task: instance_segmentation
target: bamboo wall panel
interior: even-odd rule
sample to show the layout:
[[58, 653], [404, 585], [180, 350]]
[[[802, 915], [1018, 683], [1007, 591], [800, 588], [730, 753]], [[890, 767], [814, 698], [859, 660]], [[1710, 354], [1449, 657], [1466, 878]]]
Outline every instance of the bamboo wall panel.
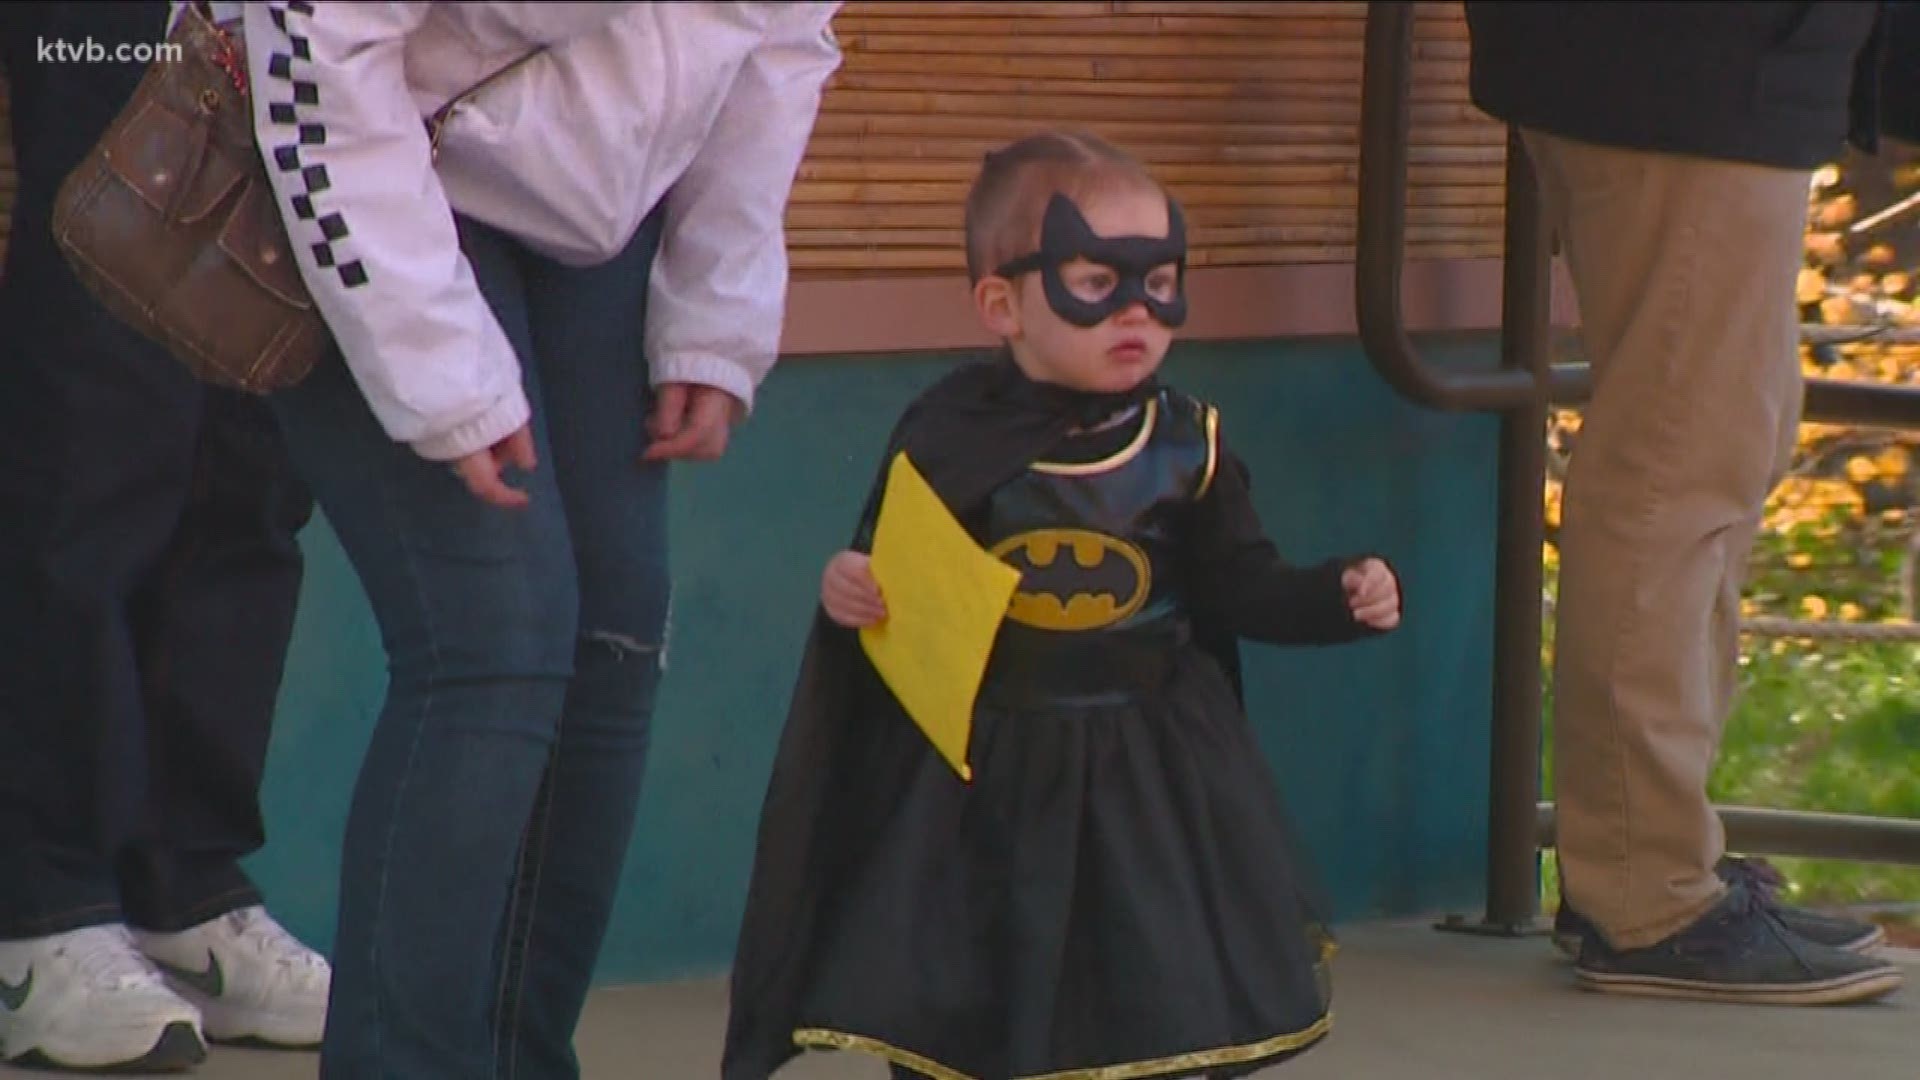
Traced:
[[[852, 0], [834, 23], [846, 60], [828, 90], [789, 211], [789, 239], [796, 278], [962, 272], [961, 201], [983, 153], [1030, 132], [1054, 125], [1086, 126], [1143, 157], [1187, 207], [1195, 266], [1245, 266], [1352, 261], [1355, 235], [1365, 3], [1165, 2], [991, 3]], [[1410, 258], [1495, 257], [1501, 252], [1505, 132], [1468, 103], [1468, 36], [1460, 4], [1419, 4], [1413, 82], [1408, 242]]]
[[[1165, 2], [988, 3], [853, 0], [835, 21], [846, 62], [829, 87], [788, 214], [796, 278], [960, 272], [963, 268], [960, 201], [983, 153], [1043, 126], [1088, 126], [1144, 158], [1187, 206], [1196, 266], [1239, 266], [1350, 261], [1353, 257], [1365, 3]], [[1415, 59], [1408, 237], [1410, 258], [1497, 256], [1500, 252], [1504, 156], [1503, 130], [1471, 107], [1467, 95], [1467, 33], [1459, 3], [1419, 4]], [[4, 91], [0, 83], [0, 258], [15, 188]]]

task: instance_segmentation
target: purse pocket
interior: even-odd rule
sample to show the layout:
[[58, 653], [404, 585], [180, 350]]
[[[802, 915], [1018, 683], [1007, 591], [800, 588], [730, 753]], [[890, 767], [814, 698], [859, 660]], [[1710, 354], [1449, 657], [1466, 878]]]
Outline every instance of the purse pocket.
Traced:
[[161, 307], [191, 263], [213, 238], [209, 218], [231, 195], [243, 177], [239, 169], [207, 144], [208, 125], [177, 113], [146, 93], [138, 105], [116, 121], [94, 153], [64, 182], [52, 221], [56, 237], [68, 257], [98, 286], [101, 300], [122, 317], [146, 319]]
[[203, 245], [181, 272], [167, 295], [161, 320], [197, 352], [228, 367], [278, 355], [319, 325], [284, 230], [272, 192], [263, 178], [246, 183], [220, 227], [216, 242]]
[[261, 177], [246, 186], [220, 233], [219, 246], [249, 280], [281, 302], [302, 312], [312, 310], [313, 304], [297, 264], [281, 211], [268, 182]]
[[228, 196], [245, 175], [241, 166], [212, 143], [212, 116], [184, 117], [157, 98], [148, 98], [128, 121], [121, 123], [106, 147], [106, 161], [111, 172], [169, 225], [197, 225], [205, 221]]

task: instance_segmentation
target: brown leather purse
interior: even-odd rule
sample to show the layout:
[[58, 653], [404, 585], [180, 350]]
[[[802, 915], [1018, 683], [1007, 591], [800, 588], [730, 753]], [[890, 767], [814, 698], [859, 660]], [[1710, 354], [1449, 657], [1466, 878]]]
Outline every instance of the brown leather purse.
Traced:
[[[302, 278], [255, 133], [243, 44], [212, 21], [204, 3], [187, 4], [168, 41], [178, 49], [152, 64], [131, 99], [57, 195], [52, 221], [53, 237], [82, 283], [110, 313], [166, 348], [203, 382], [262, 396], [291, 387], [306, 377], [333, 346], [332, 337]], [[539, 52], [535, 50], [452, 100], [426, 123], [436, 153], [440, 127], [454, 106], [481, 86]]]
[[189, 4], [168, 40], [179, 50], [152, 63], [127, 105], [58, 193], [52, 219], [53, 236], [79, 279], [110, 313], [168, 349], [202, 381], [259, 395], [293, 386], [307, 375], [332, 345], [331, 336], [302, 279], [256, 142], [241, 44], [211, 22], [201, 4]]

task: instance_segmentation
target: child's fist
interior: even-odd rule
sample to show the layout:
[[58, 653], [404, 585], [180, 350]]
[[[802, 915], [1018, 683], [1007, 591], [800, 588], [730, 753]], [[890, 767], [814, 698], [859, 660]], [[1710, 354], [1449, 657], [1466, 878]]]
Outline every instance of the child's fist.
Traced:
[[1374, 629], [1384, 631], [1394, 629], [1399, 623], [1401, 614], [1399, 588], [1397, 578], [1384, 562], [1376, 558], [1368, 558], [1347, 569], [1342, 576], [1342, 582], [1352, 614], [1355, 620]]
[[840, 626], [855, 629], [869, 627], [884, 621], [888, 616], [878, 586], [871, 574], [868, 556], [850, 550], [839, 553], [829, 562], [823, 575], [822, 602], [829, 616]]

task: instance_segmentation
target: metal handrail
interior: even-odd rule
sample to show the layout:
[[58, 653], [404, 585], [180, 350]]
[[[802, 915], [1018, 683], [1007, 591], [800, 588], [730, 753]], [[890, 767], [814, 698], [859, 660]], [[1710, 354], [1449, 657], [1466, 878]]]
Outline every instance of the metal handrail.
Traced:
[[[1858, 381], [1805, 378], [1804, 418], [1810, 421], [1920, 431], [1920, 387]], [[1576, 407], [1586, 402], [1591, 395], [1591, 372], [1586, 364], [1552, 365], [1549, 377], [1550, 394], [1554, 405], [1561, 407]]]
[[1420, 357], [1407, 332], [1401, 307], [1410, 115], [1411, 51], [1415, 5], [1407, 2], [1370, 3], [1366, 29], [1358, 183], [1361, 211], [1358, 216], [1355, 276], [1357, 326], [1366, 351], [1382, 378], [1405, 397], [1432, 408], [1453, 411], [1491, 411], [1524, 407], [1539, 399], [1542, 390], [1532, 370], [1505, 367], [1490, 371], [1436, 371]]
[[[1550, 364], [1551, 260], [1539, 195], [1521, 141], [1509, 133], [1501, 366], [1491, 371], [1439, 371], [1422, 360], [1408, 335], [1401, 306], [1401, 269], [1404, 261], [1414, 7], [1410, 2], [1370, 2], [1365, 41], [1355, 292], [1359, 335], [1374, 370], [1402, 396], [1435, 410], [1502, 413], [1486, 914], [1478, 925], [1455, 920], [1450, 928], [1508, 935], [1536, 930], [1539, 902], [1536, 861], [1543, 840], [1539, 818], [1553, 808], [1539, 802], [1542, 676], [1539, 667], [1542, 521], [1540, 493], [1545, 478], [1543, 441], [1548, 406], [1576, 407], [1591, 394], [1591, 374], [1586, 364]], [[1739, 849], [1756, 854], [1807, 854], [1920, 863], [1920, 823], [1750, 808], [1719, 808]], [[1806, 379], [1804, 416], [1810, 420], [1920, 430], [1920, 388]]]
[[[1532, 407], [1543, 390], [1555, 406], [1583, 404], [1591, 394], [1591, 372], [1585, 363], [1552, 364], [1546, 361], [1490, 370], [1438, 371], [1421, 357], [1405, 325], [1402, 297], [1411, 119], [1410, 100], [1415, 4], [1402, 0], [1370, 2], [1365, 36], [1355, 282], [1356, 323], [1365, 350], [1380, 377], [1407, 399], [1440, 411], [1497, 412]], [[1806, 379], [1805, 414], [1808, 420], [1920, 429], [1920, 388], [1824, 379]], [[1517, 190], [1510, 177], [1508, 213], [1539, 214], [1530, 174], [1526, 185]], [[1913, 331], [1881, 328], [1872, 337], [1907, 341]], [[1836, 336], [1836, 331], [1818, 327], [1803, 333], [1811, 341]], [[1510, 159], [1517, 145], [1510, 139]]]
[[[1761, 854], [1920, 866], [1920, 819], [1909, 819], [1737, 806], [1714, 807], [1725, 828], [1728, 849]], [[1536, 840], [1541, 848], [1554, 847], [1556, 818], [1554, 804], [1541, 802], [1537, 807]]]

